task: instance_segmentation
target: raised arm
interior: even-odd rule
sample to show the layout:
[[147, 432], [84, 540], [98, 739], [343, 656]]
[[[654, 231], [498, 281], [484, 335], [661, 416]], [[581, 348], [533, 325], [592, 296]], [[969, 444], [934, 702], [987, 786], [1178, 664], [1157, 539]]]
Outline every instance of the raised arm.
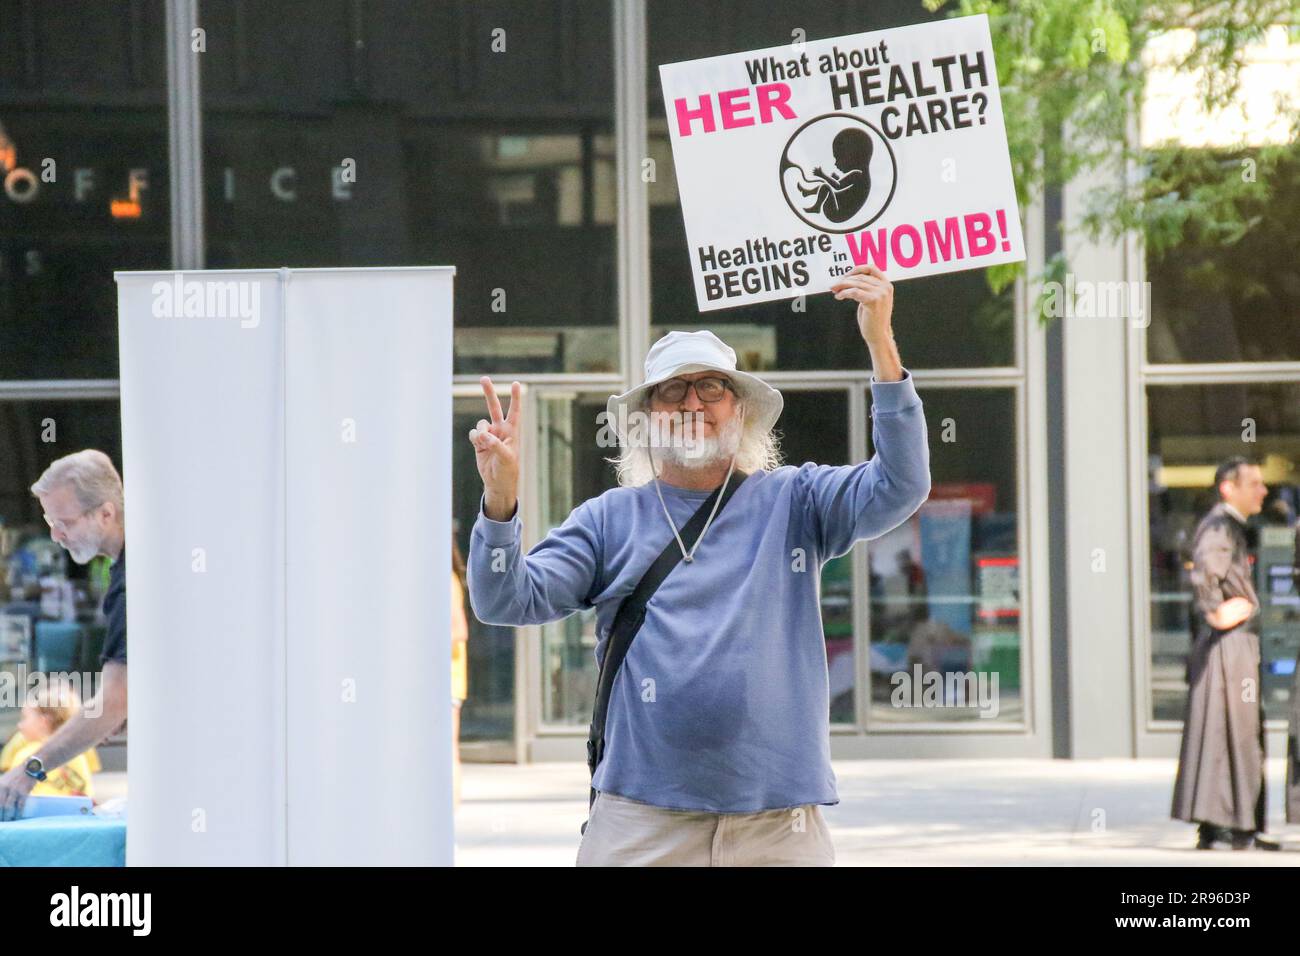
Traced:
[[878, 268], [863, 264], [831, 286], [836, 298], [856, 301], [859, 330], [869, 350], [873, 367], [872, 398], [873, 437], [876, 453], [870, 461], [854, 466], [805, 465], [799, 475], [826, 557], [846, 553], [856, 539], [877, 537], [898, 526], [917, 510], [930, 494], [930, 477], [927, 432], [922, 406], [910, 375], [903, 368], [892, 330], [893, 286]]
[[517, 512], [522, 404], [519, 382], [513, 383], [510, 413], [504, 417], [491, 380], [485, 377], [481, 380], [492, 421], [481, 420], [469, 436], [475, 447], [478, 467], [485, 487], [479, 514], [472, 532], [467, 568], [470, 602], [476, 616], [485, 623], [507, 625], [539, 624], [559, 619], [590, 604], [587, 599], [595, 583], [599, 560], [599, 533], [588, 503], [575, 508], [566, 521], [524, 556], [521, 545], [522, 529]]
[[895, 383], [873, 383], [872, 419], [875, 454], [868, 462], [850, 466], [803, 465], [799, 475], [805, 501], [812, 514], [823, 556], [832, 557], [847, 553], [855, 540], [879, 537], [906, 521], [929, 496], [930, 482], [927, 430], [921, 404], [909, 375]]

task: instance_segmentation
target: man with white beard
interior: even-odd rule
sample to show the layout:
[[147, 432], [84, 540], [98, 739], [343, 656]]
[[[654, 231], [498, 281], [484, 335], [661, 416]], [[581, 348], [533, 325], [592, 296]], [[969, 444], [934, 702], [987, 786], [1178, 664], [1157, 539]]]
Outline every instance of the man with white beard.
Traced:
[[[646, 355], [644, 383], [608, 400], [607, 415], [624, 446], [616, 463], [620, 486], [580, 505], [525, 556], [517, 512], [521, 388], [514, 382], [509, 414], [504, 416], [490, 378], [481, 379], [491, 417], [470, 432], [485, 490], [469, 546], [468, 579], [472, 608], [484, 623], [516, 625], [552, 622], [584, 608], [597, 609], [598, 688], [587, 752], [593, 773], [590, 814], [578, 852], [578, 865], [833, 865], [835, 852], [819, 806], [839, 802], [830, 761], [828, 675], [819, 601], [821, 567], [861, 539], [879, 537], [908, 519], [928, 496], [930, 483], [925, 420], [911, 377], [902, 366], [892, 333], [893, 286], [878, 269], [863, 265], [831, 286], [836, 298], [856, 301], [858, 326], [871, 356], [874, 459], [854, 466], [782, 466], [773, 431], [783, 405], [780, 393], [755, 375], [737, 370], [735, 352], [710, 332], [669, 332]], [[629, 429], [638, 411], [665, 428]]]
[[108, 629], [101, 658], [102, 673], [98, 693], [73, 717], [64, 723], [32, 757], [0, 777], [0, 821], [18, 819], [30, 790], [50, 772], [109, 737], [127, 717], [127, 675], [123, 491], [121, 479], [107, 454], [89, 448], [54, 461], [30, 489], [39, 500], [53, 540], [66, 549], [74, 562], [84, 565], [101, 553], [112, 560], [109, 585], [102, 606]]

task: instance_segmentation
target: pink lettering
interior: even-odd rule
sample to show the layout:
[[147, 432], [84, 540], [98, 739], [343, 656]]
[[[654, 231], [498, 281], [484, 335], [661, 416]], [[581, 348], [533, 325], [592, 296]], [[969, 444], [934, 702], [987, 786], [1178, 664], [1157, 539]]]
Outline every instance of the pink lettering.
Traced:
[[963, 257], [961, 238], [957, 217], [948, 217], [943, 222], [943, 234], [939, 233], [939, 222], [929, 219], [925, 224], [926, 240], [931, 261], [948, 261], [954, 257], [958, 259]]
[[722, 118], [722, 124], [724, 128], [733, 128], [753, 125], [755, 121], [752, 116], [740, 117], [739, 114], [747, 112], [751, 109], [747, 99], [749, 92], [747, 88], [725, 91], [718, 93], [719, 106]]
[[[922, 258], [923, 250], [921, 238], [914, 226], [904, 224], [898, 227], [893, 232], [891, 238], [891, 247], [896, 262], [905, 269], [916, 265]], [[911, 241], [911, 253], [904, 255], [900, 248], [900, 240], [903, 236]]]
[[968, 248], [970, 256], [980, 256], [992, 253], [995, 249], [996, 243], [992, 228], [992, 220], [986, 213], [976, 213], [964, 216], [964, 222]]
[[677, 118], [679, 136], [685, 137], [691, 135], [692, 131], [690, 125], [692, 120], [701, 120], [703, 132], [707, 133], [715, 130], [715, 120], [712, 108], [710, 94], [701, 94], [699, 107], [695, 109], [690, 109], [687, 104], [687, 100], [683, 98], [677, 99], [674, 104]]
[[865, 264], [869, 257], [873, 265], [884, 271], [888, 268], [888, 252], [886, 236], [886, 230], [882, 228], [877, 230], [874, 236], [869, 232], [864, 231], [856, 236], [852, 233], [845, 235], [849, 247], [850, 255], [855, 265]]
[[796, 118], [795, 112], [788, 104], [792, 91], [786, 83], [776, 83], [759, 86], [757, 92], [760, 122], [769, 123], [773, 121], [772, 114], [774, 110], [778, 111], [784, 119], [791, 120]]
[[1002, 209], [998, 209], [996, 213], [999, 231], [1002, 237], [1002, 250], [1009, 251], [1011, 247], [1010, 242], [1007, 237], [1006, 211]]
[[[700, 121], [699, 132], [710, 133], [718, 129], [710, 93], [699, 96], [698, 105], [694, 109], [686, 98], [680, 98], [674, 101], [679, 136], [685, 137], [694, 133], [693, 122]], [[760, 85], [754, 90], [757, 99], [759, 122], [767, 124], [774, 121], [774, 113], [785, 119], [796, 119], [796, 114], [789, 104], [792, 91], [786, 83]], [[722, 129], [732, 129], [755, 125], [755, 118], [749, 114], [752, 108], [747, 87], [717, 93]]]
[[[906, 223], [848, 234], [844, 236], [850, 258], [855, 266], [870, 263], [883, 271], [888, 269], [890, 256], [898, 267], [909, 269], [924, 262], [937, 263], [993, 254], [999, 245], [999, 238], [995, 230], [994, 214], [979, 212], [956, 217], [926, 220], [917, 224]], [[1004, 234], [1001, 240], [1002, 250], [1009, 250], [1011, 244]], [[996, 210], [995, 215], [1005, 218], [1005, 210]], [[997, 228], [1002, 230], [1004, 222], [998, 221]], [[963, 251], [963, 232], [965, 237], [965, 251]]]

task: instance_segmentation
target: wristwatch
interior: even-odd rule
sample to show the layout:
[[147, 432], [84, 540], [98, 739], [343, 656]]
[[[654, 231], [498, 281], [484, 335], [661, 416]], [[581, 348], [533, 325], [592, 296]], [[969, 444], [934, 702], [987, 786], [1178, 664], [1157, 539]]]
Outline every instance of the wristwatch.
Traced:
[[32, 757], [27, 762], [25, 766], [25, 771], [28, 776], [38, 781], [46, 781], [47, 775], [43, 763], [38, 757]]

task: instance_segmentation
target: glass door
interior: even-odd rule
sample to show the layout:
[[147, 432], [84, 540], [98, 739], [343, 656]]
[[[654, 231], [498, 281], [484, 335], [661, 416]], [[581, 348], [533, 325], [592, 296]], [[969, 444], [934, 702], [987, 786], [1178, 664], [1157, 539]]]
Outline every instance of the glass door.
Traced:
[[[617, 455], [619, 448], [600, 445], [601, 419], [610, 392], [617, 389], [611, 387], [597, 393], [553, 390], [539, 394], [537, 401], [537, 474], [539, 482], [540, 528], [544, 532], [563, 523], [575, 506], [617, 485], [613, 467], [606, 459]], [[541, 689], [542, 723], [556, 727], [587, 727], [592, 715], [597, 675], [594, 653], [596, 642], [596, 612], [592, 608], [541, 627]]]
[[[466, 613], [469, 627], [468, 652], [468, 697], [461, 709], [461, 759], [487, 761], [514, 761], [516, 757], [516, 698], [517, 628], [485, 624], [476, 619], [466, 597]], [[485, 400], [477, 386], [456, 387], [454, 394], [451, 459], [452, 469], [453, 538], [462, 556], [467, 558], [471, 533], [478, 513], [482, 487], [468, 433], [480, 419], [488, 417]], [[502, 396], [503, 411], [509, 411], [508, 381]], [[525, 387], [525, 423], [529, 420], [528, 410], [529, 398]], [[501, 382], [496, 382], [499, 394], [503, 391]], [[526, 491], [520, 487], [521, 499]]]

